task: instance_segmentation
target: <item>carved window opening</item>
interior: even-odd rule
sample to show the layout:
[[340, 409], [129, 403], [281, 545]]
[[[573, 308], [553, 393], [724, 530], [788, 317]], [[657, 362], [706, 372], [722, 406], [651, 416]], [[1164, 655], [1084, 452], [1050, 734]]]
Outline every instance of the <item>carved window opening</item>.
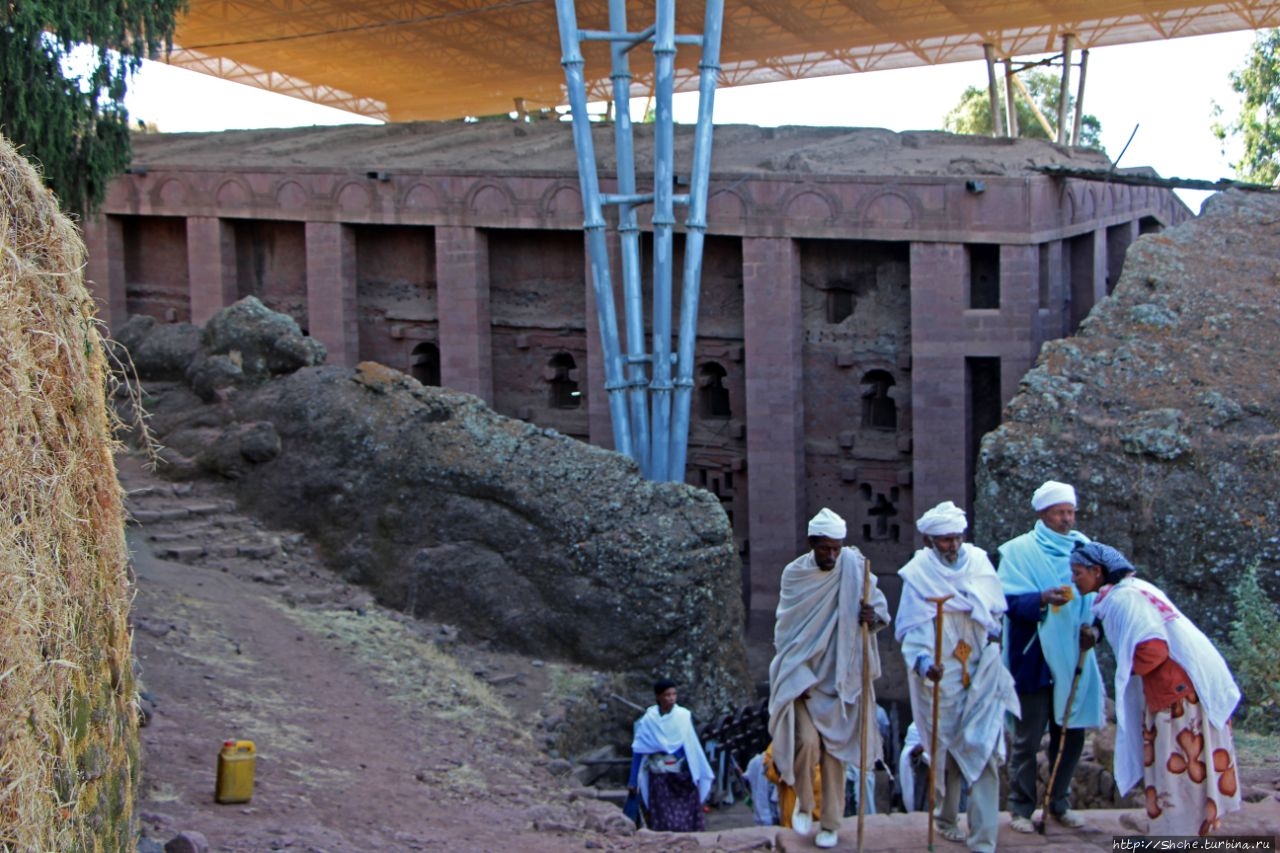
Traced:
[[724, 367], [715, 362], [707, 362], [700, 365], [698, 378], [699, 400], [699, 415], [705, 419], [729, 419], [732, 415], [729, 393], [725, 383], [727, 372]]
[[827, 291], [827, 318], [829, 323], [837, 324], [842, 322], [853, 314], [857, 303], [856, 292], [852, 283], [844, 282], [832, 282]]
[[424, 386], [439, 386], [441, 382], [440, 355], [438, 347], [432, 343], [420, 343], [412, 350], [410, 374]]
[[1000, 246], [992, 244], [975, 244], [968, 247], [970, 280], [969, 307], [973, 309], [998, 309], [1000, 305]]
[[548, 364], [549, 400], [550, 407], [558, 409], [575, 409], [581, 407], [581, 393], [577, 377], [577, 366], [574, 358], [568, 353], [560, 352], [551, 357]]
[[862, 397], [862, 427], [867, 428], [885, 430], [896, 430], [898, 425], [896, 402], [891, 395], [889, 389], [895, 385], [895, 379], [885, 370], [872, 370], [863, 375], [861, 382], [864, 386]]

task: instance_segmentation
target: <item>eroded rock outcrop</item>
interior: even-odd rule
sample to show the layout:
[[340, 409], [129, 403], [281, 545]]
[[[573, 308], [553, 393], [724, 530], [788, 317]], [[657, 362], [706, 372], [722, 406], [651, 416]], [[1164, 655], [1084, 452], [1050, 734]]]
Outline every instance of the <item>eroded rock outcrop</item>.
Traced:
[[1232, 580], [1254, 561], [1260, 564], [1259, 579], [1272, 596], [1280, 595], [1280, 351], [1280, 196], [1234, 192], [1211, 197], [1200, 217], [1158, 235], [1143, 236], [1131, 247], [1114, 294], [1097, 305], [1074, 337], [1047, 344], [1006, 410], [1004, 424], [983, 440], [978, 476], [975, 535], [979, 543], [990, 548], [1031, 526], [1030, 496], [1036, 486], [1049, 477], [1074, 483], [1080, 496], [1079, 527], [1090, 536], [1121, 548], [1212, 636], [1224, 638], [1230, 622]]
[[[201, 374], [192, 366], [185, 382], [146, 382], [151, 429], [165, 449], [169, 476], [217, 475], [233, 482], [241, 504], [269, 523], [305, 531], [337, 573], [371, 587], [382, 603], [458, 625], [473, 637], [528, 654], [561, 658], [626, 675], [641, 696], [654, 675], [671, 674], [702, 719], [751, 697], [741, 636], [740, 568], [727, 517], [714, 496], [684, 484], [647, 482], [630, 459], [497, 414], [471, 395], [423, 385], [397, 371], [369, 362], [355, 368], [305, 367], [287, 373], [265, 360], [271, 378], [225, 375], [210, 404], [193, 388]], [[211, 328], [224, 328], [241, 310], [233, 305], [212, 322], [191, 365], [211, 360]], [[151, 369], [145, 359], [134, 358], [144, 383]], [[146, 334], [134, 346], [146, 351]]]

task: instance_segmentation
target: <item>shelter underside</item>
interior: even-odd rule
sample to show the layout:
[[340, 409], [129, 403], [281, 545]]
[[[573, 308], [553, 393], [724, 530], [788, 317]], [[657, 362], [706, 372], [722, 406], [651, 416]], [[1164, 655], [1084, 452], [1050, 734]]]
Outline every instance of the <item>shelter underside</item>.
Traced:
[[[555, 6], [547, 0], [464, 3], [451, 0], [284, 2], [193, 0], [178, 27], [171, 64], [288, 95], [392, 121], [457, 118], [553, 107], [566, 102]], [[1280, 26], [1280, 1], [1192, 3], [1182, 0], [1088, 0], [1070, 3], [1017, 0], [995, 3], [958, 3], [941, 0], [736, 0], [725, 7], [721, 84], [729, 86], [981, 59], [988, 44], [999, 58], [1057, 52], [1068, 33], [1081, 48]], [[602, 101], [610, 98], [608, 46], [600, 41], [586, 52], [589, 95]], [[653, 53], [642, 47], [632, 56], [633, 90], [639, 97], [652, 92]], [[681, 50], [677, 56], [676, 89], [685, 92], [697, 87], [696, 51]], [[577, 4], [582, 28], [608, 29], [607, 2], [592, 0]], [[677, 9], [677, 34], [701, 34], [703, 9], [696, 3]], [[651, 3], [628, 2], [628, 28], [636, 32], [653, 23]]]

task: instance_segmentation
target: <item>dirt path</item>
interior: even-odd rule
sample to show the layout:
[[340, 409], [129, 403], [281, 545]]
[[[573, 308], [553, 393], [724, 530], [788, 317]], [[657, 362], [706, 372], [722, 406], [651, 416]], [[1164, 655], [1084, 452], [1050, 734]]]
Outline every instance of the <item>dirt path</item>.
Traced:
[[[203, 486], [164, 483], [151, 477], [132, 459], [119, 460], [136, 525], [129, 530], [138, 588], [134, 607], [135, 644], [143, 691], [155, 702], [150, 724], [142, 729], [143, 765], [139, 810], [145, 835], [162, 843], [183, 829], [201, 832], [215, 851], [293, 850], [332, 853], [394, 850], [557, 851], [589, 841], [606, 850], [627, 833], [617, 808], [582, 796], [564, 778], [554, 777], [532, 740], [537, 723], [518, 715], [537, 699], [547, 666], [503, 674], [501, 655], [482, 661], [478, 650], [466, 665], [440, 649], [425, 627], [371, 605], [368, 595], [312, 568], [302, 537], [276, 535], [235, 514], [232, 505]], [[217, 805], [213, 801], [217, 752], [227, 738], [252, 739], [257, 747], [255, 791], [248, 805]], [[506, 698], [493, 683], [513, 685], [524, 682]]]

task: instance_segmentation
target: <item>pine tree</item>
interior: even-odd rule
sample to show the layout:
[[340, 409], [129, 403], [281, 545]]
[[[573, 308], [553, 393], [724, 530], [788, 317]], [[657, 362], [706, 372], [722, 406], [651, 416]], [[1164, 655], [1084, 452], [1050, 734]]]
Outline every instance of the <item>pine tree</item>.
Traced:
[[27, 158], [40, 165], [45, 181], [68, 212], [83, 215], [96, 209], [103, 199], [108, 183], [126, 167], [131, 157], [129, 119], [123, 102], [129, 77], [140, 67], [142, 58], [156, 58], [162, 49], [171, 47], [177, 16], [186, 9], [186, 0], [104, 0], [8, 0], [0, 5], [0, 133], [10, 139]]

